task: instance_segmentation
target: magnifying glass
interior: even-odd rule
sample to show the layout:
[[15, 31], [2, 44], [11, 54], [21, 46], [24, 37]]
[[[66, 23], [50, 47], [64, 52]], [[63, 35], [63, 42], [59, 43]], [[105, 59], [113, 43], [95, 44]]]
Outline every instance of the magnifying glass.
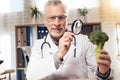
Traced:
[[76, 20], [72, 23], [71, 30], [75, 35], [76, 35], [80, 34], [82, 26], [83, 26], [83, 22], [79, 19], [80, 20]]
[[[71, 30], [75, 35], [76, 35], [80, 34], [82, 26], [83, 26], [83, 22], [79, 19], [80, 20], [76, 20], [72, 23]], [[76, 57], [76, 39], [74, 35], [74, 47], [75, 45], [74, 53], [74, 57]]]

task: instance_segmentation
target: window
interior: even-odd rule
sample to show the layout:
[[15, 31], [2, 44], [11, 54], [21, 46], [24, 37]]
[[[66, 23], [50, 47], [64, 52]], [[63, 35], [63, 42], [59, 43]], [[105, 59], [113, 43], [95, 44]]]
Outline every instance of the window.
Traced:
[[0, 13], [3, 13], [10, 12], [10, 0], [0, 0]]
[[111, 3], [114, 8], [120, 8], [120, 3], [119, 5], [120, 1], [120, 0], [111, 0]]
[[25, 10], [24, 9], [24, 0], [11, 0], [11, 12], [17, 12]]
[[0, 0], [0, 13], [7, 13], [12, 12], [23, 11], [23, 7], [24, 3], [22, 2], [25, 0]]

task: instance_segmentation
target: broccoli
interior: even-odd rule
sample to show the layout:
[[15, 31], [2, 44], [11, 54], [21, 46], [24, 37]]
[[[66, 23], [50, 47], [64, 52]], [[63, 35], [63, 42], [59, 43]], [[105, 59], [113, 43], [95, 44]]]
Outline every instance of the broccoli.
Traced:
[[89, 38], [92, 43], [96, 45], [96, 59], [99, 60], [99, 57], [98, 57], [100, 53], [100, 50], [102, 50], [106, 41], [110, 40], [109, 39], [108, 35], [104, 32], [98, 30], [96, 31], [91, 32]]

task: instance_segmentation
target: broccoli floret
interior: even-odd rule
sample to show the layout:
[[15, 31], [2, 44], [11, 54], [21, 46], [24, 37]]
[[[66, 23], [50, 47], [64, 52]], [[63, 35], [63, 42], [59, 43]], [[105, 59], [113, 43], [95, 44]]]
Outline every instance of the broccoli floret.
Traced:
[[94, 31], [90, 34], [89, 38], [92, 43], [96, 45], [96, 59], [99, 60], [99, 57], [98, 57], [100, 53], [100, 50], [102, 50], [106, 41], [110, 40], [109, 39], [108, 35], [104, 32], [100, 31], [96, 30], [98, 31]]

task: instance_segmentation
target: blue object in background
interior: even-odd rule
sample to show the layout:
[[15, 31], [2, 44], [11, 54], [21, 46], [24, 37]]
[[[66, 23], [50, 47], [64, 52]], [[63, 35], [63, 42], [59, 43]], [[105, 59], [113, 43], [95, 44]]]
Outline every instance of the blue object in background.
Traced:
[[17, 80], [26, 80], [25, 77], [25, 75], [24, 70], [17, 70], [17, 75], [18, 73]]
[[96, 30], [101, 30], [100, 27], [100, 25], [96, 25]]
[[48, 32], [47, 27], [43, 26], [38, 26], [37, 29], [38, 35], [38, 39], [42, 39], [43, 37], [47, 35]]
[[31, 35], [31, 27], [26, 27], [26, 36], [27, 46], [30, 46], [32, 44], [30, 43], [31, 41], [30, 42], [31, 37], [30, 39]]

